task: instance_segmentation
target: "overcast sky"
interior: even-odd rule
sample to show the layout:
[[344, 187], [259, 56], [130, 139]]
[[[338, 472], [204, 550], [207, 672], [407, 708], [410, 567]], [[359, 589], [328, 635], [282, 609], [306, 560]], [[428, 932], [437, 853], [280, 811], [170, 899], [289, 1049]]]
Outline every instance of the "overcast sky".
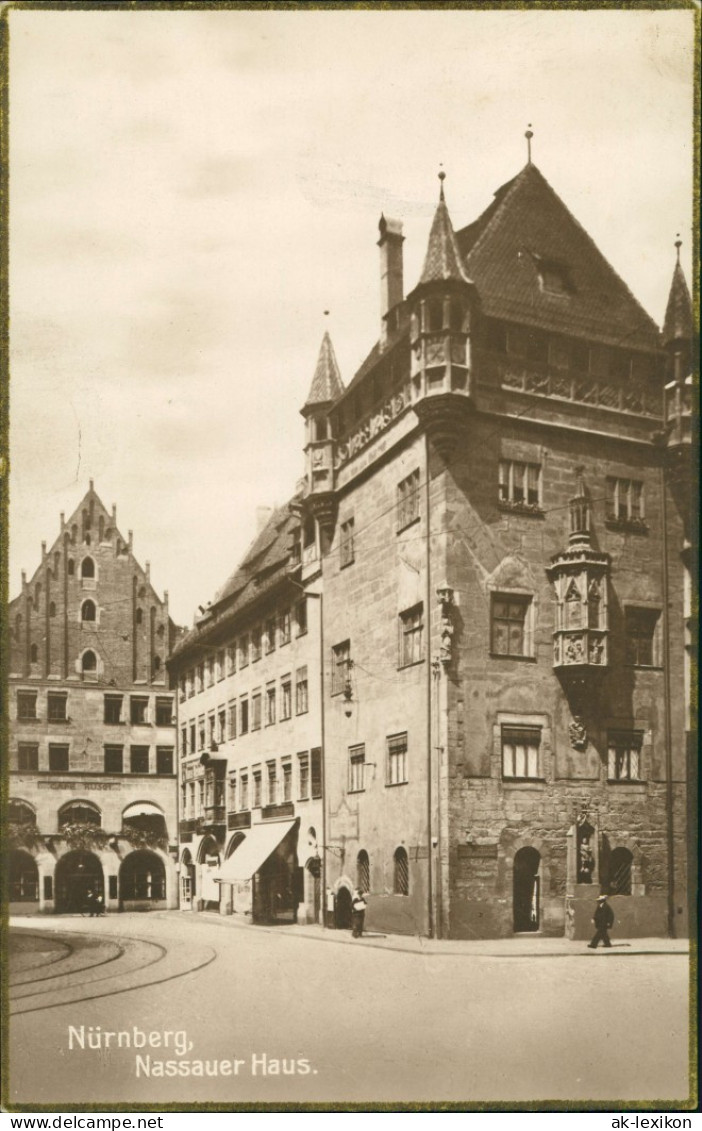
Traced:
[[72, 512], [92, 479], [106, 506], [116, 502], [120, 529], [133, 529], [137, 558], [151, 561], [155, 587], [170, 590], [172, 616], [182, 624], [218, 589], [254, 536], [256, 506], [285, 502], [302, 472], [303, 405], [325, 327], [329, 327], [346, 383], [377, 338], [379, 318], [377, 224], [381, 210], [405, 222], [405, 289], [417, 282], [437, 194], [439, 164], [447, 170], [446, 195], [455, 228], [470, 222], [526, 161], [525, 127], [534, 123], [533, 160], [655, 320], [661, 324], [674, 263], [675, 232], [682, 232], [683, 266], [691, 279], [693, 14], [689, 11], [33, 11], [10, 12], [11, 596], [39, 563], [40, 542], [57, 537], [60, 511]]

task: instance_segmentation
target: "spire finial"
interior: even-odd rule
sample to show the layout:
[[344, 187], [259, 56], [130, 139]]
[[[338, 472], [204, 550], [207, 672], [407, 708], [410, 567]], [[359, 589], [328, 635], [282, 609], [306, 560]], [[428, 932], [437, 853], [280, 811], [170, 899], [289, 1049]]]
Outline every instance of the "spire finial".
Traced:
[[675, 234], [677, 237], [675, 243], [677, 259], [678, 264], [680, 261], [680, 249], [682, 245], [682, 241], [680, 237], [680, 233]]
[[526, 131], [524, 135], [527, 141], [528, 157], [528, 162], [529, 166], [532, 163], [531, 158], [531, 140], [534, 135], [531, 126], [530, 122]]
[[438, 177], [440, 181], [440, 201], [443, 202], [445, 201], [444, 190], [444, 182], [446, 178], [446, 174], [443, 168], [443, 164], [440, 162], [440, 170], [438, 174]]

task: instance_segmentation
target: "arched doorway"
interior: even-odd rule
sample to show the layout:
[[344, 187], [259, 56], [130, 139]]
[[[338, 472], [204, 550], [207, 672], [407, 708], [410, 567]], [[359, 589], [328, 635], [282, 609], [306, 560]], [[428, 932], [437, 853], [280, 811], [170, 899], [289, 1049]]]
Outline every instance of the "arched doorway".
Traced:
[[532, 847], [524, 847], [517, 852], [514, 858], [513, 879], [513, 912], [515, 933], [535, 931], [539, 930], [540, 902], [540, 880], [539, 871], [541, 860], [539, 852]]
[[321, 860], [318, 855], [308, 858], [305, 867], [305, 882], [304, 886], [305, 898], [305, 910], [307, 922], [319, 923], [321, 910]]
[[352, 923], [352, 898], [350, 890], [345, 886], [341, 886], [336, 893], [335, 904], [335, 927], [338, 929], [351, 929]]
[[164, 863], [157, 854], [148, 850], [136, 850], [129, 853], [122, 862], [119, 875], [121, 905], [126, 908], [128, 904], [151, 905], [166, 900], [166, 880]]
[[55, 874], [56, 892], [56, 909], [58, 913], [82, 912], [86, 909], [88, 892], [92, 892], [97, 897], [104, 898], [104, 883], [102, 866], [99, 859], [94, 853], [75, 849], [63, 855], [58, 861]]
[[31, 905], [39, 903], [39, 880], [37, 864], [30, 853], [20, 849], [10, 850], [9, 857], [9, 902], [23, 905], [21, 909], [24, 912], [32, 909]]
[[192, 908], [192, 902], [196, 894], [196, 868], [191, 855], [190, 850], [186, 848], [182, 853], [181, 862], [181, 900], [183, 905], [189, 908]]
[[204, 837], [199, 847], [197, 860], [200, 867], [200, 910], [219, 910], [220, 886], [215, 880], [221, 862], [220, 847], [214, 836], [210, 835]]

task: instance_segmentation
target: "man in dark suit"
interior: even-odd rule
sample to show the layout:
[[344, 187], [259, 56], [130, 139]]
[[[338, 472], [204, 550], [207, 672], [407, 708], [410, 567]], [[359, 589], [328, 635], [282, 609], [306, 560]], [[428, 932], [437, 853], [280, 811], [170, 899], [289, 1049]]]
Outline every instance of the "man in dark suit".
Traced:
[[588, 946], [594, 950], [601, 940], [606, 948], [612, 946], [608, 933], [614, 923], [614, 914], [612, 909], [608, 903], [606, 894], [603, 894], [598, 897], [596, 907], [594, 914], [593, 922], [596, 928], [596, 932]]

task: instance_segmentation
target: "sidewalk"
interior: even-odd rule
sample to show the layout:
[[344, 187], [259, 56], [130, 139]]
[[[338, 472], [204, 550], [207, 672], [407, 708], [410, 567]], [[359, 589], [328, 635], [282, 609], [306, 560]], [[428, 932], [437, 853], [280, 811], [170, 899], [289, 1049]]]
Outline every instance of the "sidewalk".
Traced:
[[312, 924], [255, 925], [242, 915], [223, 916], [215, 912], [160, 911], [148, 914], [150, 919], [160, 918], [173, 921], [174, 917], [225, 929], [276, 934], [356, 947], [373, 948], [416, 954], [502, 958], [547, 957], [570, 957], [581, 956], [590, 960], [638, 955], [688, 955], [690, 947], [689, 939], [649, 938], [618, 939], [613, 931], [611, 951], [601, 948], [590, 950], [586, 940], [572, 941], [562, 937], [548, 937], [537, 934], [526, 934], [504, 939], [440, 940], [417, 936], [385, 935], [369, 931], [360, 939], [353, 939], [350, 930], [329, 929]]

